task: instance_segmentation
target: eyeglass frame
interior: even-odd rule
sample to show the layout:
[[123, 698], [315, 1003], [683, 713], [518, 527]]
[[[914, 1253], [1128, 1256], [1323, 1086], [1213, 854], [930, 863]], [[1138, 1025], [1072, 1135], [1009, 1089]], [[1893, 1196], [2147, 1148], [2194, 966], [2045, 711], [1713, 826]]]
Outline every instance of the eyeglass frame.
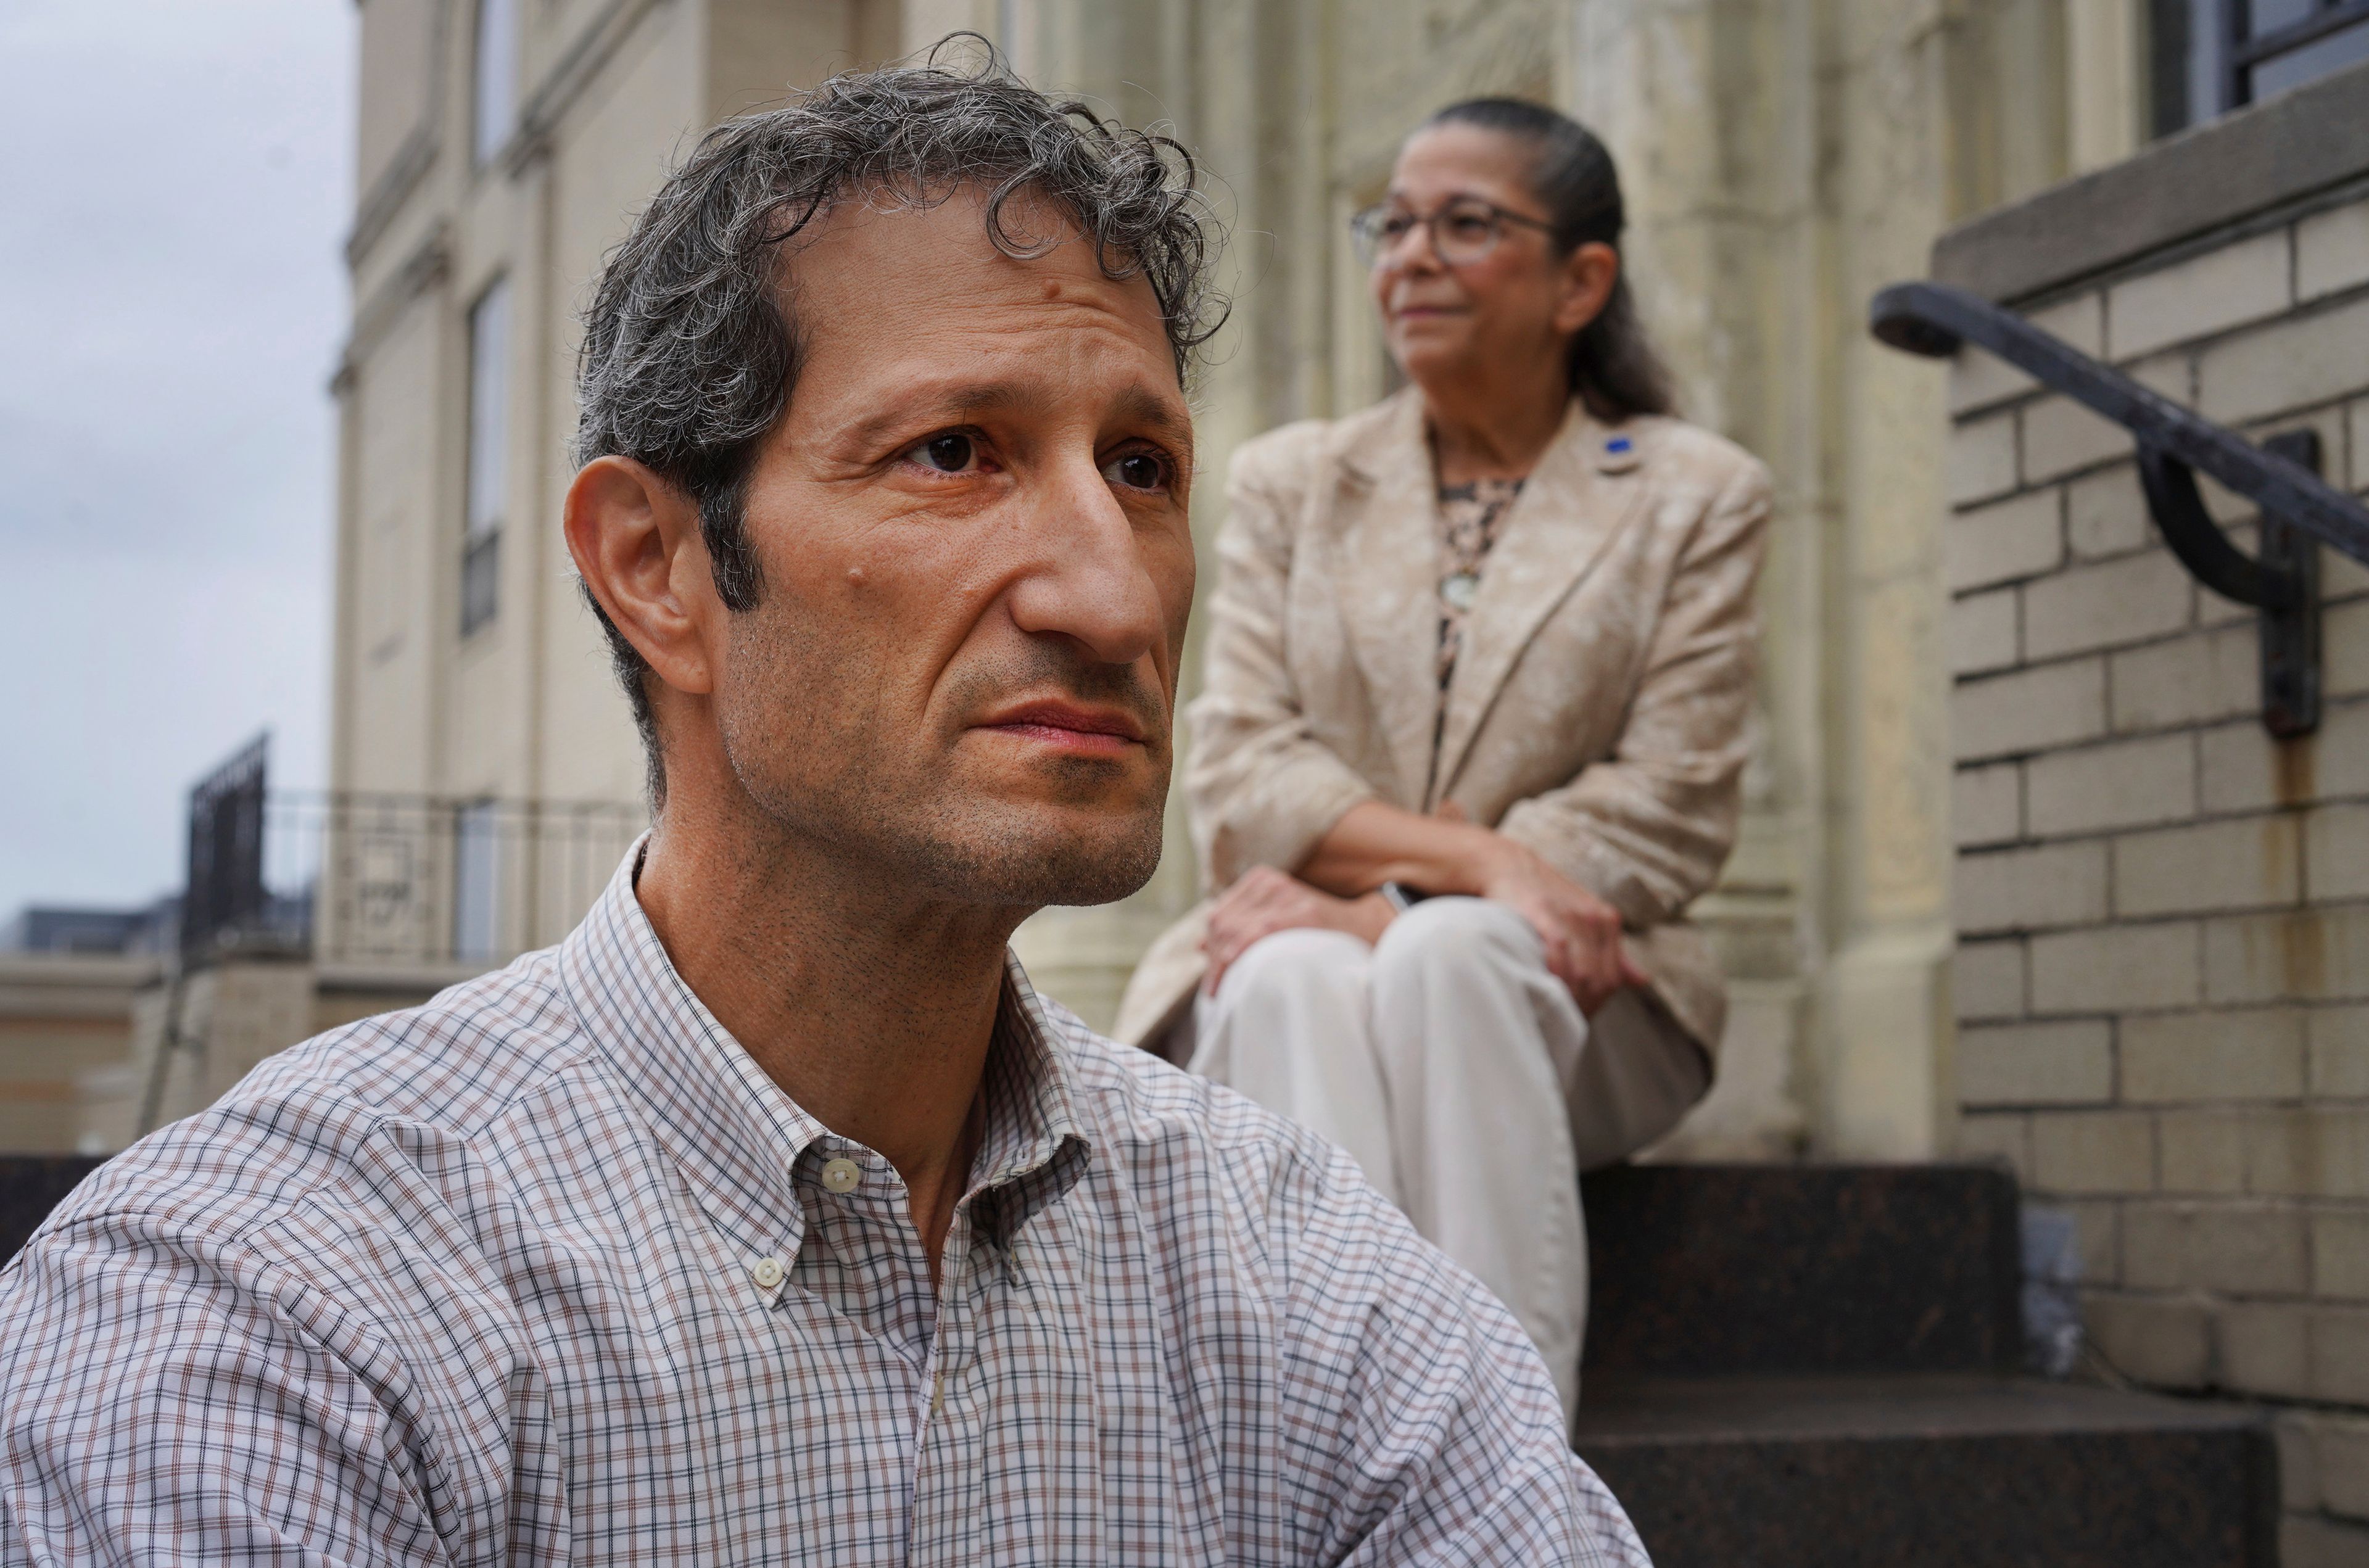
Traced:
[[[1404, 208], [1413, 224], [1391, 241], [1379, 233], [1378, 217], [1391, 209], [1389, 201], [1377, 202], [1354, 214], [1348, 222], [1355, 246], [1371, 252], [1362, 260], [1370, 271], [1380, 269], [1386, 258], [1394, 255], [1415, 225], [1425, 229], [1432, 252], [1443, 265], [1453, 267], [1480, 261], [1502, 241], [1505, 224], [1533, 228], [1552, 235], [1556, 224], [1511, 211], [1477, 195], [1459, 194], [1449, 197], [1429, 214], [1418, 215]], [[1439, 221], [1459, 206], [1480, 208], [1487, 212], [1492, 226], [1488, 241], [1479, 249], [1459, 258], [1452, 258], [1442, 246], [1438, 227]]]

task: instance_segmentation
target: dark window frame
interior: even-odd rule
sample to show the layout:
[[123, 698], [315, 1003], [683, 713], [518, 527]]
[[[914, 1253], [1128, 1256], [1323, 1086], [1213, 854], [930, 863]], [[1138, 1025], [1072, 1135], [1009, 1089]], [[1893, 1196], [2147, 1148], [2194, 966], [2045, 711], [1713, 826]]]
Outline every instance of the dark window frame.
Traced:
[[510, 371], [512, 313], [509, 274], [497, 274], [478, 293], [465, 313], [465, 394], [459, 630], [464, 640], [496, 618], [499, 609], [500, 540], [504, 528], [511, 439]]
[[[2152, 131], [2157, 138], [2196, 126], [2257, 101], [2256, 73], [2322, 40], [2358, 28], [2369, 29], [2369, 0], [2314, 0], [2304, 17], [2258, 34], [2253, 28], [2254, 0], [2153, 0], [2149, 7]], [[2201, 86], [2211, 101], [2193, 102]]]
[[460, 634], [465, 639], [494, 620], [498, 612], [501, 532], [494, 531], [475, 535], [465, 542], [461, 565]]

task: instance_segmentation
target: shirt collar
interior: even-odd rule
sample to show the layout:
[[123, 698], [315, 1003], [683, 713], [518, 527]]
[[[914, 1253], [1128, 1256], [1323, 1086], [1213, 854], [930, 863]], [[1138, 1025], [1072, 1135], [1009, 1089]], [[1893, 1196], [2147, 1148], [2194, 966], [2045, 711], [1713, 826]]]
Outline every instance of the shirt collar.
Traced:
[[999, 1244], [1004, 1244], [1026, 1219], [1074, 1184], [1091, 1155], [1092, 1142], [1076, 1113], [1068, 1056], [1018, 958], [1006, 950], [1004, 983], [981, 1087], [985, 1128], [980, 1147], [974, 1158], [970, 1194], [997, 1194], [981, 1219]]
[[[753, 1257], [795, 1255], [805, 1230], [790, 1173], [806, 1149], [820, 1140], [843, 1141], [780, 1089], [681, 979], [638, 900], [634, 884], [647, 834], [632, 845], [601, 897], [558, 951], [562, 983], [588, 1035], [711, 1218]], [[984, 1129], [966, 1201], [988, 1197], [985, 1219], [1000, 1242], [1076, 1180], [1092, 1150], [1075, 1107], [1067, 1055], [1018, 959], [1009, 953], [982, 1088]]]

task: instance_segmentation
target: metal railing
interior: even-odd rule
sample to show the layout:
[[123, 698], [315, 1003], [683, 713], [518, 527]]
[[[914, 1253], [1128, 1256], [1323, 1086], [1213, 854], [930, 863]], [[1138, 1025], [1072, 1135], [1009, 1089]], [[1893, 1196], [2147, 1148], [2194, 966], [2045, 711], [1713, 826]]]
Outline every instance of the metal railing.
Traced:
[[[1871, 328], [1880, 341], [1919, 356], [1948, 359], [1968, 345], [1986, 350], [2132, 432], [2149, 511], [2171, 552], [2203, 587], [2260, 612], [2264, 726], [2274, 735], [2287, 738], [2317, 730], [2320, 711], [2320, 624], [2317, 544], [2324, 543], [2362, 562], [2369, 562], [2369, 509], [2318, 477], [2318, 441], [2307, 430], [2275, 437], [2260, 448], [2065, 343], [2010, 312], [1963, 289], [1921, 280], [1886, 287], [1871, 303]], [[2260, 509], [2259, 553], [2249, 557], [2237, 549], [2210, 517], [2196, 486], [2201, 471]]]
[[[562, 938], [589, 908], [647, 819], [641, 807], [617, 803], [461, 799], [403, 794], [273, 791], [259, 797], [259, 830], [252, 857], [224, 855], [192, 868], [191, 905], [224, 911], [184, 942], [185, 962], [202, 963], [231, 953], [301, 953], [324, 968], [420, 972], [490, 967]], [[201, 873], [223, 880], [219, 892], [199, 885]], [[193, 834], [212, 831], [194, 820]]]

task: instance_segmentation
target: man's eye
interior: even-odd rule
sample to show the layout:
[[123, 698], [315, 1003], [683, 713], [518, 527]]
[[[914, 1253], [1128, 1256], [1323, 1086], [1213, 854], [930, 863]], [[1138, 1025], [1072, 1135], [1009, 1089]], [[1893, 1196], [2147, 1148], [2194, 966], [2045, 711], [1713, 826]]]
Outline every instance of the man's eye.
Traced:
[[1448, 215], [1446, 224], [1452, 236], [1460, 240], [1476, 240], [1488, 234], [1492, 226], [1492, 220], [1485, 214], [1459, 212]]
[[1139, 452], [1123, 454], [1106, 465], [1103, 471], [1108, 481], [1133, 488], [1150, 490], [1163, 487], [1167, 481], [1167, 466], [1163, 461], [1151, 453]]
[[976, 444], [971, 437], [957, 432], [933, 437], [916, 449], [921, 461], [927, 466], [947, 473], [964, 473], [976, 460]]
[[1415, 226], [1415, 220], [1410, 213], [1391, 213], [1382, 220], [1379, 229], [1383, 239], [1394, 242], [1402, 239]]

